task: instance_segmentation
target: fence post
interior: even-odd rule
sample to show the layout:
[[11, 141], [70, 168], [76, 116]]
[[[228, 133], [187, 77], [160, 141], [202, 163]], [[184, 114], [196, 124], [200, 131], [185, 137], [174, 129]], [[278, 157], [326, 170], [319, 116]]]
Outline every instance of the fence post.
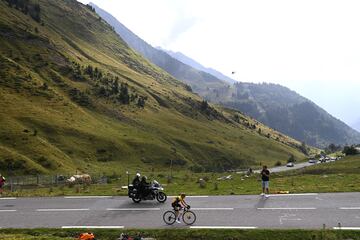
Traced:
[[37, 185], [39, 185], [39, 182], [40, 178], [39, 180], [39, 174], [37, 174], [36, 177]]

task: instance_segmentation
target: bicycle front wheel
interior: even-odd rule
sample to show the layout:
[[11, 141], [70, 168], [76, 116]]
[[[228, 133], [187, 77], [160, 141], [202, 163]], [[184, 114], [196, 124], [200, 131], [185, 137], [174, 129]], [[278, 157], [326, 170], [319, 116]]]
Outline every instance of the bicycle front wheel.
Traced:
[[164, 222], [168, 225], [171, 225], [175, 223], [176, 219], [175, 213], [172, 211], [167, 211], [163, 214], [163, 218]]
[[183, 221], [186, 225], [190, 225], [194, 224], [196, 220], [196, 216], [194, 212], [190, 211], [185, 211], [187, 212], [184, 212], [182, 217]]

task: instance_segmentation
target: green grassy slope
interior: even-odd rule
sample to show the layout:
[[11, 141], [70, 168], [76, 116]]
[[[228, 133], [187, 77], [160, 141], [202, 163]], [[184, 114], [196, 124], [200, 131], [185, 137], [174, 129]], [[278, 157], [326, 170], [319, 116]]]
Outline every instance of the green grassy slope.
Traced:
[[[175, 79], [131, 50], [112, 29], [112, 28], [87, 7], [73, 0], [40, 0], [41, 22], [35, 21], [29, 16], [14, 8], [10, 8], [4, 0], [0, 0], [0, 171], [14, 170], [28, 173], [81, 170], [86, 171], [120, 171], [126, 168], [168, 167], [171, 158], [176, 166], [198, 170], [221, 170], [246, 166], [254, 166], [261, 162], [273, 163], [278, 160], [287, 159], [291, 153], [299, 160], [305, 157], [298, 149], [299, 143], [270, 129], [239, 113], [202, 103], [202, 99], [187, 89], [186, 85]], [[86, 67], [91, 65], [91, 71]], [[261, 134], [257, 133], [261, 127]]]
[[338, 161], [324, 164], [320, 164], [313, 166], [304, 169], [286, 173], [282, 173], [274, 179], [273, 184], [277, 186], [278, 189], [286, 189], [295, 192], [358, 192], [360, 189], [358, 182], [360, 181], [360, 154], [355, 156], [348, 156]]

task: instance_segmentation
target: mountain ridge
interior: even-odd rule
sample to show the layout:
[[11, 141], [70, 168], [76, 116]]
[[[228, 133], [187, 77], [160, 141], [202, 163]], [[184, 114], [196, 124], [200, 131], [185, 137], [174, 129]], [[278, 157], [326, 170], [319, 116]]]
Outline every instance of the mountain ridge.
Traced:
[[228, 83], [229, 84], [233, 84], [237, 82], [237, 81], [212, 68], [209, 68], [205, 67], [200, 63], [191, 58], [180, 52], [172, 52], [174, 51], [164, 49], [160, 47], [156, 47], [159, 49], [167, 53], [174, 58], [192, 67], [201, 71], [206, 72], [218, 78], [219, 79], [224, 81]]

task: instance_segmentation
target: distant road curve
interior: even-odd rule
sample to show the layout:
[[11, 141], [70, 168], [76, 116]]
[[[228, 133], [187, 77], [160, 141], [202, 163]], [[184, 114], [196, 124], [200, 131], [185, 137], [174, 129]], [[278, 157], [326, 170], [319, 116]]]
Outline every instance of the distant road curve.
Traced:
[[[316, 162], [318, 163], [301, 162], [303, 163], [295, 163], [294, 167], [281, 166], [277, 167], [269, 168], [270, 172], [276, 173], [279, 172], [289, 171], [293, 170], [300, 169], [315, 165], [320, 164], [325, 164], [330, 162], [322, 163]], [[261, 170], [256, 170], [253, 172], [257, 173], [260, 173]], [[342, 160], [337, 160], [340, 161]], [[244, 171], [243, 173], [245, 173]]]

